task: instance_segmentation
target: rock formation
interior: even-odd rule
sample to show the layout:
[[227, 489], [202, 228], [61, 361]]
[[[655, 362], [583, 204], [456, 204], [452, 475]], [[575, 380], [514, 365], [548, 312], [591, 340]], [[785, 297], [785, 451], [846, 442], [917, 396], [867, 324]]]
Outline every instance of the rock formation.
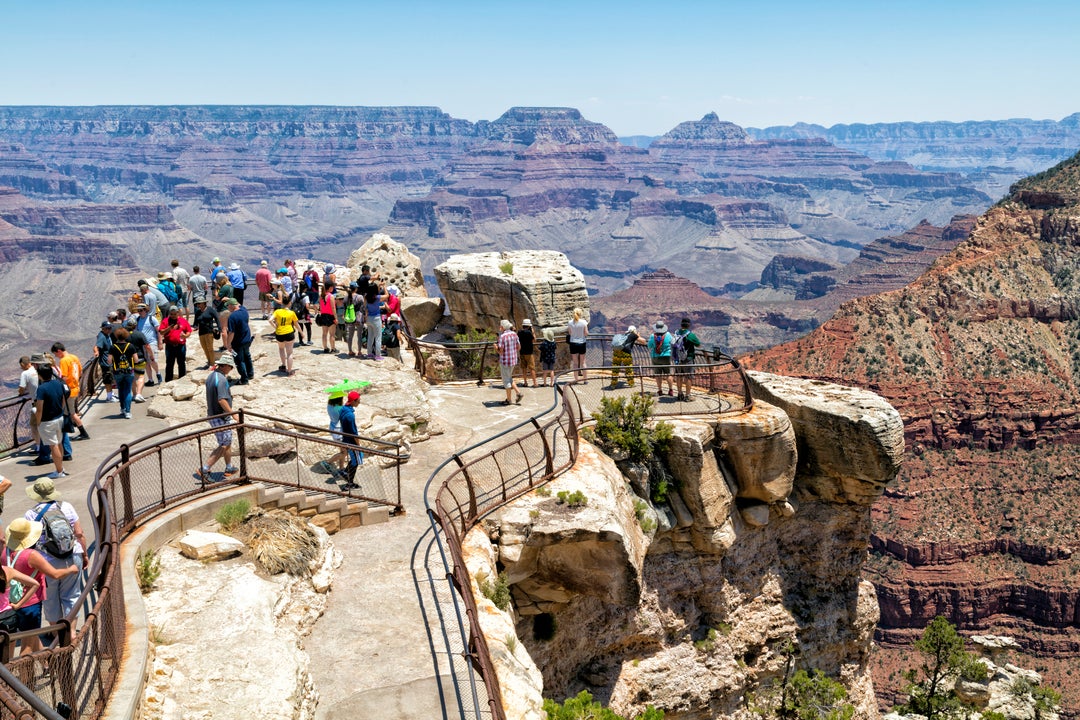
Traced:
[[1080, 144], [1080, 113], [1075, 113], [1058, 121], [1021, 119], [954, 122], [912, 122], [835, 125], [829, 128], [802, 123], [787, 127], [779, 126], [762, 129], [747, 128], [747, 134], [756, 139], [823, 138], [840, 147], [864, 154], [878, 161], [903, 161], [927, 171], [947, 171], [963, 173], [981, 190], [994, 197], [1004, 194], [1011, 183], [1024, 176], [1041, 170], [1072, 155]]
[[403, 297], [427, 297], [420, 260], [402, 244], [383, 233], [374, 233], [370, 239], [349, 255], [346, 265], [352, 272], [352, 278], [359, 277], [361, 266], [367, 264], [376, 273], [382, 286], [396, 285], [401, 291]]
[[511, 319], [517, 328], [528, 317], [537, 329], [550, 327], [564, 330], [574, 308], [584, 308], [587, 320], [589, 304], [582, 274], [571, 265], [564, 254], [552, 251], [519, 251], [503, 253], [485, 253], [453, 256], [434, 269], [440, 289], [450, 308], [452, 322], [461, 328], [498, 330], [500, 319]]
[[[859, 718], [876, 718], [877, 710], [868, 668], [871, 635], [878, 615], [871, 585], [860, 578], [870, 520], [868, 507], [897, 472], [904, 441], [899, 416], [882, 400], [868, 392], [760, 374], [754, 377], [755, 393], [764, 397], [747, 416], [678, 420], [664, 461], [677, 479], [665, 505], [635, 495], [623, 472], [638, 476], [641, 469], [615, 461], [583, 442], [576, 466], [550, 483], [550, 492], [529, 494], [497, 512], [467, 538], [465, 553], [476, 591], [501, 568], [510, 584], [514, 606], [505, 614], [479, 594], [481, 625], [492, 648], [509, 718], [538, 718], [539, 696], [563, 698], [584, 688], [609, 701], [615, 710], [632, 717], [652, 703], [674, 720], [746, 715], [745, 698], [782, 670], [789, 641], [800, 650], [796, 662], [839, 678], [848, 688]], [[588, 503], [575, 509], [553, 497], [561, 490], [583, 492]]]
[[1080, 532], [1075, 519], [1077, 442], [1080, 437], [1080, 288], [1077, 252], [1080, 222], [1080, 158], [1075, 157], [1051, 170], [1017, 184], [1011, 196], [979, 218], [970, 236], [906, 288], [845, 303], [833, 319], [803, 339], [747, 359], [752, 368], [866, 385], [890, 399], [904, 418], [910, 456], [897, 484], [875, 506], [870, 567], [882, 606], [880, 688], [896, 692], [886, 677], [903, 662], [904, 647], [934, 615], [943, 614], [963, 631], [1002, 631], [1014, 636], [1028, 656], [1023, 664], [1044, 666], [1050, 684], [1064, 691], [1067, 712], [1076, 712], [1076, 681], [1068, 673], [1080, 655], [1075, 539]]

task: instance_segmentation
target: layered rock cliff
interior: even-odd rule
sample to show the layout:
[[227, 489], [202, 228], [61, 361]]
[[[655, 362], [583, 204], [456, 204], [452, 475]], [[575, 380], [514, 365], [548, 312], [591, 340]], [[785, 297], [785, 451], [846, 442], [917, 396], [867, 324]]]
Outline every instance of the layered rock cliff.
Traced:
[[869, 506], [897, 471], [904, 440], [899, 415], [880, 398], [866, 392], [761, 374], [752, 378], [758, 401], [751, 412], [739, 416], [678, 420], [664, 462], [675, 479], [668, 502], [654, 505], [634, 492], [658, 481], [656, 473], [623, 460], [617, 463], [584, 442], [576, 466], [550, 484], [551, 491], [583, 491], [588, 503], [578, 509], [559, 504], [552, 494], [533, 493], [504, 508], [468, 537], [466, 557], [476, 587], [500, 570], [507, 574], [514, 602], [507, 614], [480, 596], [480, 620], [496, 662], [508, 718], [540, 718], [540, 695], [561, 699], [584, 688], [630, 717], [655, 704], [672, 720], [751, 716], [746, 704], [778, 676], [793, 646], [798, 666], [817, 668], [843, 681], [860, 718], [876, 718], [877, 710], [867, 666], [877, 612], [871, 586], [860, 577], [869, 525]]
[[[884, 646], [899, 647], [935, 614], [944, 614], [963, 629], [1007, 628], [1053, 684], [1066, 690], [1067, 710], [1075, 714], [1076, 683], [1066, 671], [1080, 658], [1080, 602], [1073, 579], [1078, 569], [1075, 474], [1080, 450], [1080, 255], [1080, 157], [1074, 157], [1049, 171], [1016, 184], [1010, 196], [979, 218], [969, 237], [907, 288], [843, 304], [834, 318], [806, 338], [748, 359], [754, 367], [824, 379], [865, 383], [891, 400], [903, 416], [911, 456], [897, 486], [875, 505], [872, 567], [883, 611], [880, 638]], [[881, 673], [887, 677], [889, 660], [886, 652]]]

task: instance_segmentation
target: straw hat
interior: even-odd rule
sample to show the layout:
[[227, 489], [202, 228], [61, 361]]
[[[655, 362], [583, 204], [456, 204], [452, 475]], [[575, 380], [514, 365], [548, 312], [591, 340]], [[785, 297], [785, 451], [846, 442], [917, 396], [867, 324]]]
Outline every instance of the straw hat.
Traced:
[[35, 545], [43, 532], [43, 526], [41, 522], [31, 521], [24, 518], [18, 518], [10, 523], [5, 532], [5, 542], [8, 549], [13, 552], [17, 552]]

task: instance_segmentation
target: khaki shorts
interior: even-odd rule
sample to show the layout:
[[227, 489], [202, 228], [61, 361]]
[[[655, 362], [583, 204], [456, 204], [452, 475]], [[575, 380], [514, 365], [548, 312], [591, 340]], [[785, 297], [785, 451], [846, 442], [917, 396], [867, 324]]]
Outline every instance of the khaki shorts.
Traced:
[[535, 355], [521, 355], [519, 359], [519, 364], [523, 373], [534, 373], [536, 368]]
[[51, 420], [40, 423], [38, 430], [42, 444], [53, 446], [60, 444], [62, 436], [63, 416]]

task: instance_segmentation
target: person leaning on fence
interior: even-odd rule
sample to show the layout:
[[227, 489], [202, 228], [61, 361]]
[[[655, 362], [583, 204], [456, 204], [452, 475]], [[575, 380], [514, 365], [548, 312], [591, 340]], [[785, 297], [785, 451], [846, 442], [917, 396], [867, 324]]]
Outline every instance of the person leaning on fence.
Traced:
[[668, 396], [673, 396], [672, 380], [670, 375], [671, 357], [673, 339], [664, 321], [658, 320], [653, 327], [653, 331], [647, 342], [655, 375], [658, 397], [663, 395], [662, 388], [663, 380], [667, 378]]
[[71, 612], [83, 588], [81, 572], [85, 564], [85, 550], [86, 542], [78, 513], [72, 504], [64, 500], [52, 480], [39, 480], [26, 490], [27, 496], [37, 503], [23, 515], [25, 521], [42, 524], [44, 531], [36, 542], [35, 549], [47, 562], [50, 568], [42, 568], [42, 573], [46, 578], [46, 593], [43, 608], [44, 620], [49, 624], [56, 623]]
[[[14, 620], [4, 624], [12, 632], [35, 630], [41, 627], [42, 605], [45, 595], [44, 583], [39, 581], [40, 568], [49, 565], [32, 546], [36, 543], [42, 531], [41, 523], [34, 524], [20, 517], [10, 523], [5, 531], [5, 545], [2, 558], [6, 585], [2, 603], [15, 610]], [[40, 637], [35, 635], [22, 639], [23, 654], [39, 651], [42, 647]]]
[[217, 446], [194, 476], [201, 481], [209, 481], [212, 466], [223, 457], [225, 462], [224, 474], [226, 478], [237, 475], [240, 470], [231, 464], [233, 432], [230, 426], [235, 416], [232, 403], [231, 391], [227, 376], [236, 363], [230, 352], [224, 351], [205, 381], [208, 422], [215, 430], [214, 435], [217, 442]]
[[522, 322], [522, 328], [517, 332], [520, 344], [521, 387], [528, 387], [528, 379], [531, 375], [533, 388], [537, 387], [535, 347], [535, 339], [531, 319], [525, 318]]
[[691, 399], [692, 376], [694, 368], [696, 348], [700, 347], [701, 343], [696, 334], [691, 331], [691, 318], [685, 317], [681, 320], [680, 329], [676, 332], [672, 350], [673, 359], [675, 363], [674, 369], [679, 401], [687, 401]]
[[71, 418], [74, 425], [78, 430], [80, 438], [86, 439], [90, 437], [83, 424], [82, 418], [76, 410], [81, 389], [82, 365], [79, 359], [75, 354], [67, 352], [63, 343], [55, 342], [51, 347], [51, 351], [59, 362], [58, 366], [61, 377], [68, 386], [70, 391], [67, 401], [67, 413]]
[[634, 383], [634, 377], [632, 349], [635, 344], [645, 344], [644, 340], [637, 335], [635, 325], [630, 325], [625, 333], [618, 333], [613, 336], [612, 343], [612, 371], [609, 389], [616, 389], [620, 373], [624, 373], [628, 385], [632, 387]]
[[543, 339], [539, 345], [539, 352], [541, 368], [543, 379], [543, 386], [548, 386], [550, 379], [550, 385], [554, 386], [555, 382], [554, 377], [554, 371], [556, 360], [557, 346], [555, 340], [553, 329], [548, 328], [543, 331]]
[[[31, 362], [30, 357], [22, 356], [19, 361], [21, 371], [18, 389], [18, 396], [28, 396], [32, 403], [35, 399], [39, 381], [36, 369]], [[40, 439], [36, 415], [31, 408], [29, 423], [33, 445], [34, 453], [40, 453]]]
[[339, 416], [342, 435], [342, 442], [357, 449], [347, 450], [347, 462], [344, 481], [340, 489], [354, 489], [360, 487], [355, 481], [356, 472], [359, 466], [363, 464], [363, 455], [357, 440], [358, 430], [355, 417], [355, 407], [359, 404], [360, 393], [354, 390], [349, 392], [345, 404], [342, 408]]
[[501, 379], [506, 392], [506, 398], [502, 404], [510, 406], [512, 390], [516, 395], [515, 402], [520, 403], [522, 395], [514, 386], [514, 371], [519, 361], [520, 341], [509, 320], [503, 319], [500, 324], [501, 332], [496, 342], [499, 358], [499, 364]]

